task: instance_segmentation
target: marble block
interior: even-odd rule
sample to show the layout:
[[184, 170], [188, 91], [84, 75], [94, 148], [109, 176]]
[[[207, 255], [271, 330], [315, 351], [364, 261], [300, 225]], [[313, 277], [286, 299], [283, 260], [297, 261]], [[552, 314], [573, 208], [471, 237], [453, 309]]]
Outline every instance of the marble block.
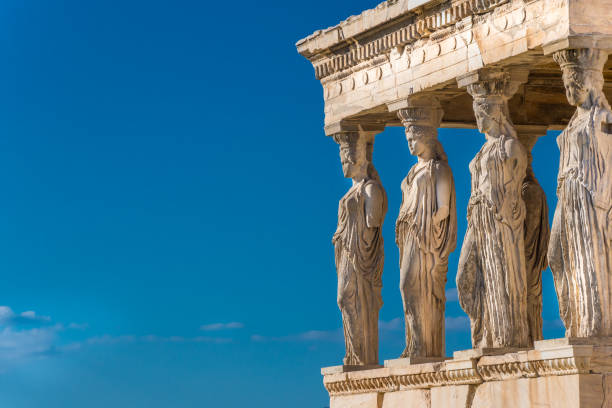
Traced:
[[383, 394], [383, 396], [381, 408], [427, 408], [431, 406], [431, 390], [407, 390], [405, 391], [400, 391]]
[[365, 394], [361, 394], [340, 396], [332, 397], [330, 401], [330, 408], [381, 408], [382, 403], [383, 395], [378, 393], [369, 393]]
[[327, 375], [343, 373], [365, 370], [370, 370], [384, 367], [380, 365], [364, 365], [366, 366], [358, 365], [340, 365], [338, 366], [333, 366], [321, 368], [321, 374], [325, 376]]
[[356, 407], [373, 408], [422, 408], [521, 408], [536, 407], [559, 408], [612, 408], [612, 338], [580, 339], [567, 338], [551, 340], [536, 341], [534, 347], [527, 349], [485, 349], [457, 352], [453, 358], [442, 361], [419, 361], [415, 359], [386, 360], [384, 368], [367, 369], [343, 372], [330, 370], [324, 377], [324, 384], [330, 395], [332, 408]]
[[384, 361], [384, 367], [389, 368], [400, 368], [407, 367], [418, 364], [432, 363], [441, 362], [445, 361], [448, 358], [440, 357], [409, 357], [405, 358], [402, 358], [387, 360]]

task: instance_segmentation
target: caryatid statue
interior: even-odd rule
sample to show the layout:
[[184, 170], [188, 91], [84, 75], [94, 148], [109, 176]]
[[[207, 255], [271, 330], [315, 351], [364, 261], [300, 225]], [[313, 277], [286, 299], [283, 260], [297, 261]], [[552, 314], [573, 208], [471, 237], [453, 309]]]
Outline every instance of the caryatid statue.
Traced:
[[526, 149], [528, 160], [528, 164], [522, 186], [522, 198], [525, 203], [526, 211], [524, 230], [525, 257], [527, 281], [527, 312], [529, 327], [529, 344], [543, 339], [542, 300], [542, 271], [548, 267], [547, 255], [550, 233], [547, 202], [545, 193], [536, 178], [532, 166], [532, 157], [531, 152], [538, 138], [546, 134], [546, 127], [533, 127], [523, 126], [518, 128], [518, 139]]
[[410, 98], [407, 108], [398, 111], [398, 115], [406, 129], [406, 136], [411, 154], [417, 156], [418, 160], [401, 184], [402, 202], [396, 225], [396, 240], [400, 253], [400, 287], [403, 303], [405, 319], [406, 347], [401, 357], [444, 357], [445, 329], [444, 321], [445, 301], [445, 288], [449, 254], [456, 248], [457, 226], [454, 181], [443, 147], [437, 138], [437, 132], [443, 113], [439, 103], [434, 97]]
[[462, 247], [457, 274], [457, 285], [460, 304], [471, 319], [472, 347], [526, 347], [529, 343], [529, 333], [527, 311], [527, 293], [524, 238], [525, 206], [520, 194], [527, 169], [527, 153], [517, 138], [516, 132], [510, 119], [507, 101], [520, 84], [512, 80], [508, 72], [498, 71], [485, 71], [479, 79], [466, 87], [473, 98], [473, 106], [479, 130], [486, 135], [486, 142], [469, 165], [472, 178], [472, 190], [468, 208], [468, 227]]
[[562, 319], [566, 328], [566, 337], [612, 336], [612, 155], [612, 112], [603, 91], [604, 78], [602, 71], [608, 56], [606, 52], [598, 49], [570, 49], [555, 53], [554, 58], [561, 67], [568, 102], [577, 108], [567, 127], [557, 139], [561, 154], [557, 188], [558, 202], [554, 217], [548, 258], [555, 282]]
[[361, 132], [347, 132], [334, 135], [334, 139], [340, 146], [340, 155], [344, 176], [352, 179], [352, 186], [340, 201], [338, 213], [338, 226], [333, 238], [338, 279], [338, 304], [342, 314], [346, 353], [343, 365], [371, 365], [378, 364], [378, 321], [379, 311], [383, 304], [381, 295], [384, 258], [382, 227], [387, 209], [387, 196], [372, 162], [373, 134]]

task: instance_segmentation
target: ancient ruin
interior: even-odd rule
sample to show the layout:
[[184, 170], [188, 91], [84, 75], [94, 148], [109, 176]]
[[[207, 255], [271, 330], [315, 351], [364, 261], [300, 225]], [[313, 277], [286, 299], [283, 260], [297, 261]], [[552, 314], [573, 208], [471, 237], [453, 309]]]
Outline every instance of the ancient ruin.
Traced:
[[[390, 0], [297, 42], [298, 52], [312, 62], [316, 78], [321, 82], [325, 104], [324, 132], [339, 144], [343, 171], [354, 183], [340, 202], [335, 243], [338, 278], [338, 304], [342, 312], [346, 349], [343, 365], [321, 369], [333, 408], [492, 407], [612, 407], [612, 112], [608, 102], [612, 94], [612, 0]], [[396, 223], [396, 239], [401, 255], [399, 276], [406, 323], [406, 347], [401, 358], [378, 365], [378, 314], [382, 301], [380, 294], [384, 254], [381, 230], [386, 211], [386, 194], [372, 163], [373, 138], [388, 126], [405, 126], [410, 152], [419, 158], [402, 184], [403, 202]], [[487, 140], [469, 166], [473, 184], [467, 214], [456, 214], [453, 175], [437, 135], [437, 127], [478, 128]], [[456, 248], [457, 218], [465, 215], [468, 219], [456, 278], [460, 304], [470, 318], [473, 350], [455, 351], [452, 358], [444, 355], [444, 292], [449, 254]], [[561, 155], [557, 186], [558, 204], [550, 227], [546, 197], [532, 170], [531, 148], [547, 130], [563, 130], [558, 140]], [[567, 337], [542, 341], [542, 271], [550, 264]]]
[[427, 96], [411, 98], [408, 108], [399, 110], [398, 114], [406, 128], [406, 135], [411, 153], [418, 157], [418, 162], [411, 169], [402, 183], [402, 202], [396, 224], [396, 242], [400, 251], [400, 288], [403, 302], [406, 328], [406, 347], [401, 357], [444, 357], [444, 334], [445, 288], [449, 254], [456, 248], [457, 226], [454, 181], [445, 151], [437, 138], [437, 130], [443, 114], [437, 99]]
[[356, 132], [334, 134], [334, 138], [340, 146], [340, 155], [344, 176], [352, 179], [353, 185], [339, 203], [338, 218], [338, 226], [333, 238], [338, 279], [338, 304], [341, 310], [346, 348], [346, 355], [343, 361], [346, 366], [378, 365], [378, 316], [382, 303], [381, 291], [384, 260], [384, 249], [381, 229], [387, 209], [386, 195], [372, 162], [373, 135]]

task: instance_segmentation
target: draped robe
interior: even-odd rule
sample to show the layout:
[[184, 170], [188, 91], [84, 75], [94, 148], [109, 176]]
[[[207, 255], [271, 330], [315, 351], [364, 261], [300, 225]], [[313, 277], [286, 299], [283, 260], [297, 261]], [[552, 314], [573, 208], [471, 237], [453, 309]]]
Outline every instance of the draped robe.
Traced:
[[[521, 197], [521, 189], [527, 164], [527, 154], [516, 138], [508, 136], [501, 136], [487, 141], [470, 164], [472, 179], [472, 193], [468, 206], [468, 227], [461, 251], [457, 279], [457, 285], [460, 304], [470, 318], [473, 347], [524, 347], [528, 345], [527, 291], [524, 246], [525, 205]], [[516, 158], [509, 157], [506, 147], [507, 142], [516, 143], [516, 151], [521, 152]]]
[[371, 185], [381, 193], [383, 209], [383, 218], [386, 211], [386, 195], [380, 181], [375, 178], [354, 184], [340, 201], [338, 215], [338, 226], [332, 241], [335, 246], [335, 258], [338, 277], [338, 304], [342, 315], [346, 352], [344, 365], [359, 365], [378, 364], [378, 315], [383, 303], [381, 294], [384, 257], [382, 227], [369, 228], [366, 223], [366, 186]]
[[535, 177], [533, 170], [529, 164], [522, 188], [522, 198], [526, 206], [526, 213], [524, 231], [525, 257], [527, 280], [527, 312], [529, 324], [529, 344], [543, 339], [542, 304], [542, 271], [548, 266], [547, 255], [550, 233], [548, 217], [548, 209], [545, 193]]
[[566, 329], [566, 337], [612, 336], [612, 302], [612, 271], [610, 267], [612, 228], [611, 224], [612, 190], [612, 134], [606, 133], [601, 126], [609, 112], [606, 108], [595, 105], [590, 111], [574, 114], [568, 126], [557, 139], [561, 154], [557, 190], [558, 204], [555, 212], [548, 258], [554, 279], [560, 307], [560, 313]]
[[406, 324], [406, 348], [402, 356], [442, 357], [444, 353], [444, 328], [445, 288], [449, 254], [455, 249], [456, 243], [457, 226], [454, 183], [451, 176], [451, 190], [449, 208], [449, 216], [436, 224], [432, 217], [438, 209], [436, 186], [437, 182], [436, 174], [442, 168], [451, 173], [448, 163], [436, 160], [432, 160], [414, 165], [402, 183], [402, 203], [396, 225], [396, 242], [400, 251], [400, 288], [403, 301]]

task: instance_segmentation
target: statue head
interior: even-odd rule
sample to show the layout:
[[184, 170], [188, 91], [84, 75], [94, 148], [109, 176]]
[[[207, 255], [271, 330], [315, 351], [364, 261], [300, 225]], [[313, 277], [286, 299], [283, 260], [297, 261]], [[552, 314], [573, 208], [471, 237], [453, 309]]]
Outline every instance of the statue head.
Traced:
[[560, 66], [563, 72], [563, 80], [568, 101], [572, 106], [584, 106], [587, 108], [598, 103], [602, 96], [602, 92], [604, 83], [603, 73], [603, 69], [608, 57], [607, 53], [601, 49], [574, 49], [564, 50], [556, 53], [552, 56]]
[[335, 142], [339, 144], [340, 150], [340, 156], [344, 177], [355, 179], [363, 179], [367, 177], [369, 164], [368, 155], [368, 144], [365, 136], [357, 132], [347, 132], [343, 133], [339, 133], [333, 136]]
[[475, 115], [477, 126], [480, 132], [494, 138], [500, 137], [503, 133], [502, 127], [505, 117], [504, 113], [505, 101], [501, 100], [496, 100], [494, 98], [480, 99], [474, 99], [473, 106], [473, 110]]
[[508, 106], [508, 100], [516, 91], [519, 85], [516, 81], [512, 81], [509, 72], [500, 71], [498, 72], [487, 72], [487, 79], [468, 85], [467, 89], [469, 94], [473, 96], [473, 108], [478, 129], [489, 138], [497, 138], [503, 135], [516, 136], [516, 132], [513, 127], [510, 117]]
[[447, 158], [441, 144], [437, 138], [437, 129], [435, 128], [418, 125], [408, 125], [406, 128], [406, 137], [409, 149], [411, 154], [422, 159], [431, 159], [447, 161]]
[[437, 98], [430, 96], [424, 95], [410, 98], [407, 102], [408, 106], [398, 111], [398, 115], [406, 130], [406, 137], [409, 147], [410, 153], [423, 159], [437, 158], [446, 160], [446, 156], [437, 138], [437, 131], [443, 116], [443, 111]]

